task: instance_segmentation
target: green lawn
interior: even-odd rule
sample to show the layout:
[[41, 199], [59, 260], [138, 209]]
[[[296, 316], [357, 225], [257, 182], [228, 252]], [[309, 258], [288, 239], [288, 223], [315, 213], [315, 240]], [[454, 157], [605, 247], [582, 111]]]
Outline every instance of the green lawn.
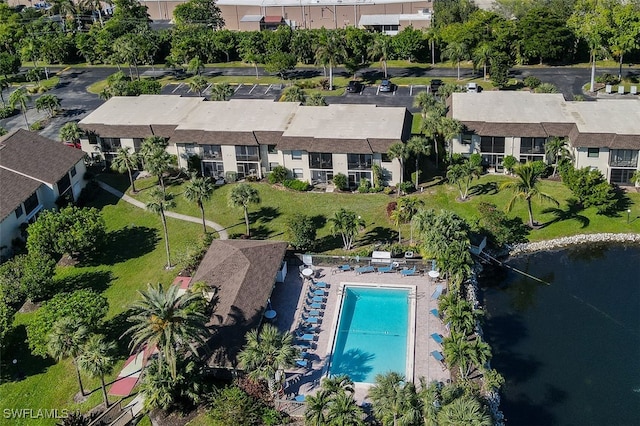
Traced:
[[[101, 191], [94, 204], [101, 208], [108, 230], [107, 244], [100, 256], [77, 266], [59, 268], [56, 277], [57, 282], [75, 288], [90, 287], [103, 293], [110, 303], [104, 333], [110, 338], [118, 341], [121, 360], [109, 379], [115, 378], [128, 354], [127, 339], [118, 340], [127, 325], [122, 314], [137, 297], [137, 291], [146, 287], [147, 283], [171, 283], [179, 271], [179, 267], [169, 271], [164, 270], [166, 258], [162, 234], [162, 226], [158, 217], [129, 205]], [[72, 364], [68, 360], [54, 365], [53, 361], [31, 356], [24, 341], [26, 337], [24, 326], [31, 318], [33, 314], [18, 314], [15, 321], [16, 331], [13, 335], [13, 344], [8, 348], [0, 366], [3, 383], [0, 387], [0, 396], [3, 408], [15, 408], [88, 410], [102, 401], [98, 380], [85, 379], [86, 388], [94, 391], [86, 402], [79, 404], [73, 403], [73, 396], [77, 391], [77, 382]], [[174, 258], [185, 252], [188, 246], [197, 241], [201, 233], [199, 225], [168, 218], [171, 248]], [[51, 425], [53, 421], [39, 420], [9, 421], [0, 416], [0, 424], [15, 425]], [[15, 372], [7, 359], [18, 358], [21, 370], [27, 374], [27, 379], [17, 382], [11, 381]]]

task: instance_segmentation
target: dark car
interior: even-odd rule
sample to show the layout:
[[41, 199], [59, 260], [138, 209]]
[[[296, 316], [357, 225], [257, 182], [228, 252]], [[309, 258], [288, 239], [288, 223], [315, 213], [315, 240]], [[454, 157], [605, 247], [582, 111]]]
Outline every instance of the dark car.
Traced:
[[393, 82], [392, 84], [390, 80], [385, 80], [382, 80], [379, 87], [379, 91], [382, 92], [392, 92], [393, 90]]
[[358, 93], [360, 92], [362, 88], [362, 84], [358, 81], [352, 80], [354, 81], [349, 81], [349, 82], [346, 89], [348, 93]]
[[443, 81], [440, 79], [432, 79], [429, 86], [431, 94], [432, 93], [436, 95], [441, 85], [442, 86], [443, 85]]

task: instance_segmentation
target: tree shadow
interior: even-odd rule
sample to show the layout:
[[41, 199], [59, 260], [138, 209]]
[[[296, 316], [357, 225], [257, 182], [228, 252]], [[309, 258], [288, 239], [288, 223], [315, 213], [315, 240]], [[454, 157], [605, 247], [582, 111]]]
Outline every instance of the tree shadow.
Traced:
[[601, 213], [602, 214], [608, 217], [620, 217], [623, 212], [630, 208], [633, 203], [623, 190], [619, 186], [615, 185], [613, 189], [614, 189], [616, 203], [612, 208]]
[[394, 70], [394, 76], [399, 77], [423, 77], [425, 72], [431, 70], [431, 67], [426, 67], [428, 68], [414, 66], [411, 66], [402, 68], [404, 72], [398, 72], [398, 69]]
[[316, 251], [321, 252], [327, 251], [335, 249], [342, 248], [343, 246], [342, 238], [339, 234], [333, 235], [330, 234], [316, 240], [315, 247]]
[[248, 213], [250, 223], [266, 223], [271, 221], [280, 216], [281, 214], [278, 207], [264, 206], [258, 210], [253, 212]]
[[262, 240], [267, 239], [271, 237], [274, 231], [270, 229], [264, 225], [261, 224], [256, 226], [251, 227], [251, 236], [250, 234], [251, 239], [255, 239]]
[[564, 209], [553, 207], [549, 207], [542, 210], [543, 213], [550, 213], [555, 217], [541, 226], [545, 227], [558, 222], [570, 220], [575, 220], [579, 222], [582, 228], [586, 228], [590, 224], [590, 220], [586, 216], [579, 214], [583, 209], [582, 205], [575, 199], [571, 198], [567, 200], [567, 207]]
[[289, 71], [286, 76], [290, 79], [306, 79], [320, 76], [322, 74], [319, 70], [313, 69], [295, 69], [297, 70]]
[[85, 109], [79, 108], [73, 108], [71, 109], [65, 109], [62, 115], [64, 117], [74, 117], [85, 113], [86, 111]]
[[379, 79], [384, 76], [383, 72], [380, 70], [376, 70], [370, 69], [372, 70], [362, 71], [360, 74], [362, 80], [368, 84], [373, 84]]
[[[26, 327], [23, 323], [14, 327], [9, 334], [5, 337], [5, 341], [1, 350], [3, 356], [0, 357], [0, 382], [20, 381], [27, 377], [46, 372], [47, 369], [55, 364], [54, 360], [48, 357], [44, 358], [32, 354], [28, 346]], [[14, 365], [12, 361], [15, 359], [18, 362]]]
[[129, 335], [123, 337], [123, 335], [133, 324], [127, 320], [131, 314], [131, 310], [127, 310], [104, 322], [101, 330], [107, 341], [113, 341], [116, 345], [117, 354], [123, 357], [127, 356], [131, 353], [130, 346], [131, 336]]
[[327, 222], [327, 218], [323, 215], [316, 215], [311, 217], [311, 222], [312, 220], [313, 225], [316, 229], [320, 229], [324, 227], [325, 226]]
[[385, 227], [377, 226], [366, 233], [363, 237], [358, 240], [359, 243], [363, 245], [368, 245], [382, 243], [393, 242], [397, 242], [398, 237], [398, 233], [396, 230]]
[[498, 186], [496, 182], [489, 182], [485, 183], [479, 183], [469, 188], [469, 195], [494, 195], [498, 193]]
[[351, 349], [343, 353], [334, 354], [331, 366], [331, 371], [333, 375], [347, 374], [354, 382], [363, 382], [367, 377], [373, 368], [369, 363], [375, 358], [374, 354], [365, 352], [358, 349]]
[[106, 235], [102, 249], [84, 260], [83, 265], [97, 266], [100, 265], [113, 265], [133, 258], [137, 258], [154, 250], [157, 244], [160, 240], [159, 231], [156, 229], [140, 226], [127, 226], [118, 230], [110, 232]]
[[82, 289], [90, 289], [99, 293], [100, 293], [107, 289], [110, 283], [113, 279], [113, 274], [109, 271], [82, 271], [82, 272], [66, 277], [54, 279], [54, 285], [59, 292], [71, 292]]

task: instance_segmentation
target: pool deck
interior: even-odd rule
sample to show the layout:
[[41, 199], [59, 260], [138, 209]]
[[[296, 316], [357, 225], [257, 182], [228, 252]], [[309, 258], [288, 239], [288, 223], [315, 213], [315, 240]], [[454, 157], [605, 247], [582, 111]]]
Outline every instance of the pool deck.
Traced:
[[[433, 332], [445, 336], [449, 335], [442, 321], [429, 312], [437, 306], [437, 301], [430, 299], [438, 283], [446, 288], [445, 281], [436, 282], [425, 274], [405, 277], [397, 272], [379, 274], [375, 272], [357, 275], [355, 271], [337, 272], [334, 266], [315, 266], [316, 272], [315, 281], [323, 281], [328, 284], [326, 300], [312, 349], [309, 352], [310, 366], [287, 371], [287, 384], [285, 390], [286, 396], [314, 394], [318, 390], [321, 379], [326, 375], [331, 348], [333, 332], [339, 310], [339, 291], [341, 283], [385, 284], [416, 287], [415, 327], [414, 348], [414, 364], [412, 380], [417, 384], [422, 376], [429, 382], [433, 380], [445, 382], [450, 379], [449, 370], [443, 370], [443, 366], [430, 355], [433, 350], [442, 351], [442, 347], [430, 337]], [[271, 299], [271, 306], [278, 312], [274, 323], [282, 332], [295, 332], [301, 320], [304, 309], [304, 302], [309, 286], [308, 282], [299, 275], [298, 267], [290, 264], [285, 282], [276, 284]], [[369, 386], [364, 384], [356, 384], [356, 400], [360, 403], [365, 402]]]

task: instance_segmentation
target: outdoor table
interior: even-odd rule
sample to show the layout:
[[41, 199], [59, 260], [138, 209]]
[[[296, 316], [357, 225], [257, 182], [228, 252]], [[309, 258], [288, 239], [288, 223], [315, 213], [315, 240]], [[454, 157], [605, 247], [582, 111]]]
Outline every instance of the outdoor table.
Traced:
[[309, 278], [312, 277], [314, 272], [313, 269], [309, 268], [305, 268], [302, 270], [302, 274], [305, 278]]
[[432, 270], [428, 272], [429, 277], [434, 278], [434, 279], [439, 277], [440, 275], [440, 273], [438, 271]]
[[277, 312], [274, 310], [268, 310], [264, 313], [264, 317], [269, 320], [273, 320], [277, 316]]

